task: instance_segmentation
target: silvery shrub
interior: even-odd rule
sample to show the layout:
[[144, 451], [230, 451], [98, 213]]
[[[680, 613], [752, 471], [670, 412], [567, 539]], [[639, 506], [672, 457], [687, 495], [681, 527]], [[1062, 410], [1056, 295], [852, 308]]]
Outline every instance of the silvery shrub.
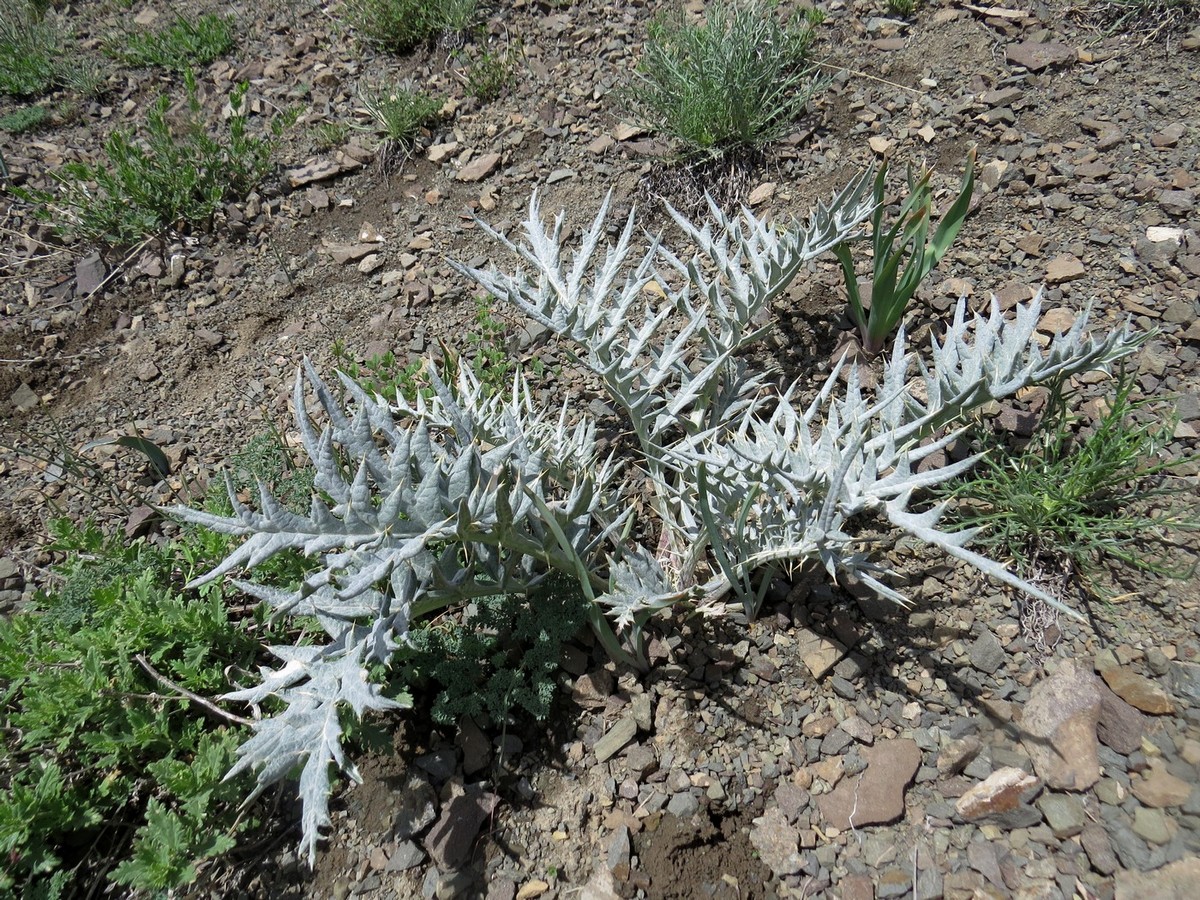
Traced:
[[429, 392], [391, 404], [343, 375], [334, 392], [306, 360], [296, 379], [294, 404], [300, 437], [316, 475], [309, 512], [291, 512], [261, 483], [254, 507], [239, 501], [230, 484], [231, 517], [176, 507], [177, 518], [246, 540], [196, 584], [254, 568], [282, 551], [300, 551], [318, 566], [295, 590], [236, 580], [238, 588], [268, 604], [276, 616], [314, 616], [326, 633], [325, 643], [268, 648], [280, 665], [263, 669], [259, 684], [224, 695], [226, 700], [274, 704], [275, 715], [259, 716], [232, 772], [256, 770], [259, 792], [299, 769], [304, 851], [312, 861], [328, 812], [331, 763], [358, 779], [342, 748], [344, 717], [410, 706], [408, 697], [388, 696], [368, 672], [390, 662], [414, 621], [481, 596], [527, 591], [553, 568], [573, 576], [592, 605], [591, 625], [614, 660], [645, 669], [645, 627], [655, 613], [681, 605], [719, 613], [731, 598], [753, 617], [774, 574], [816, 561], [835, 579], [851, 577], [903, 605], [885, 570], [865, 552], [858, 528], [879, 519], [994, 578], [1063, 609], [1061, 602], [968, 548], [974, 531], [940, 531], [941, 507], [911, 511], [914, 495], [970, 469], [976, 458], [933, 467], [973, 410], [1024, 388], [1111, 364], [1145, 342], [1126, 325], [1099, 338], [1085, 334], [1087, 313], [1043, 346], [1036, 334], [1041, 295], [1004, 316], [994, 299], [988, 310], [969, 316], [963, 299], [945, 333], [917, 358], [901, 328], [872, 388], [863, 387], [856, 367], [836, 366], [813, 396], [801, 398], [801, 382], [780, 391], [750, 364], [747, 352], [768, 331], [772, 303], [814, 258], [852, 237], [875, 209], [866, 172], [801, 221], [779, 228], [746, 209], [731, 217], [711, 203], [709, 224], [698, 226], [673, 210], [670, 215], [689, 249], [684, 255], [637, 231], [633, 212], [608, 244], [608, 199], [572, 253], [564, 254], [564, 215], [547, 226], [534, 196], [517, 242], [484, 227], [520, 262], [515, 272], [456, 265], [458, 271], [556, 335], [603, 386], [636, 444], [637, 453], [602, 453], [587, 405], [541, 409], [520, 373], [503, 393], [488, 392], [465, 364], [452, 373], [427, 365]]

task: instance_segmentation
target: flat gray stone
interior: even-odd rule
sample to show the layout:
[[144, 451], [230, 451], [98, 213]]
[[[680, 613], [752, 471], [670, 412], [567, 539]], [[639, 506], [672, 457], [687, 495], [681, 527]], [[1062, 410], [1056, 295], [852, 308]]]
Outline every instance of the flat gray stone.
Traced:
[[1081, 801], [1078, 796], [1071, 794], [1046, 793], [1038, 799], [1037, 804], [1049, 826], [1057, 838], [1065, 839], [1081, 833], [1088, 821]]
[[1031, 41], [1025, 41], [1008, 46], [1006, 53], [1007, 59], [1012, 64], [1022, 66], [1035, 73], [1052, 66], [1062, 65], [1075, 59], [1076, 55], [1073, 49], [1061, 43], [1043, 43]]
[[667, 805], [667, 812], [681, 819], [688, 819], [699, 810], [699, 802], [690, 790], [674, 794]]
[[993, 674], [1003, 666], [1006, 656], [1005, 651], [998, 639], [990, 630], [985, 630], [972, 645], [968, 653], [969, 661], [973, 667], [986, 674]]
[[612, 726], [596, 743], [594, 747], [594, 752], [598, 762], [605, 762], [617, 753], [637, 735], [637, 724], [633, 716], [625, 716]]

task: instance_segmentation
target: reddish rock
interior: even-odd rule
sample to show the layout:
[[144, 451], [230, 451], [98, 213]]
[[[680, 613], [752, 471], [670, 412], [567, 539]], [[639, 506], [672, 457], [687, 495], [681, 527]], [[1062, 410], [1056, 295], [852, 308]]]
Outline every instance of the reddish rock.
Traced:
[[489, 793], [459, 795], [453, 798], [443, 807], [441, 815], [430, 830], [424, 841], [425, 849], [438, 866], [444, 869], [455, 869], [467, 861], [471, 854], [475, 840], [484, 821], [491, 815], [499, 801], [498, 795]]
[[1144, 712], [1156, 715], [1169, 714], [1175, 712], [1175, 706], [1168, 694], [1159, 684], [1146, 677], [1122, 668], [1111, 667], [1102, 672], [1102, 676], [1110, 689], [1125, 702]]
[[1083, 277], [1087, 274], [1086, 268], [1078, 258], [1069, 254], [1062, 254], [1048, 262], [1045, 280], [1049, 284], [1054, 285], [1073, 281]]
[[879, 741], [874, 747], [860, 749], [861, 754], [867, 761], [867, 768], [859, 775], [845, 779], [832, 791], [817, 798], [818, 807], [825, 822], [830, 826], [841, 829], [893, 822], [904, 815], [904, 791], [914, 777], [922, 759], [921, 751], [914, 741], [906, 738]]
[[969, 822], [996, 817], [1016, 810], [1033, 798], [1040, 786], [1038, 779], [1015, 767], [1004, 767], [993, 772], [987, 779], [971, 788], [959, 798], [955, 805], [958, 815]]
[[1021, 724], [1022, 740], [1037, 774], [1050, 788], [1058, 790], [1086, 790], [1100, 778], [1097, 732], [1103, 698], [1102, 685], [1088, 666], [1076, 660], [1065, 660], [1055, 673], [1035, 686], [1024, 708]]

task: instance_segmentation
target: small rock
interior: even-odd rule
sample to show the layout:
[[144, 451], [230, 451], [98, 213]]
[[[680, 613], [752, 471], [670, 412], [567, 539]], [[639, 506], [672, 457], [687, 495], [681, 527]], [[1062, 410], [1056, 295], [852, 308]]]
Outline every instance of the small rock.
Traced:
[[774, 799], [779, 809], [789, 822], [794, 822], [808, 805], [811, 798], [807, 790], [790, 782], [781, 782], [774, 792]]
[[547, 177], [546, 183], [550, 185], [567, 180], [575, 177], [577, 173], [573, 169], [567, 168], [553, 170]]
[[1093, 822], [1086, 824], [1080, 834], [1081, 843], [1093, 868], [1101, 874], [1106, 876], [1110, 875], [1119, 868], [1119, 864], [1106, 831], [1102, 824]]
[[1101, 685], [1089, 666], [1075, 660], [1065, 660], [1053, 675], [1034, 686], [1021, 718], [1022, 740], [1037, 773], [1050, 788], [1058, 790], [1083, 790], [1093, 785], [1101, 777], [1096, 732], [1102, 701]]
[[1005, 650], [996, 637], [991, 631], [985, 629], [972, 645], [968, 653], [969, 659], [973, 667], [987, 674], [993, 674], [1005, 663]]
[[463, 772], [469, 776], [486, 769], [491, 758], [491, 748], [486, 736], [470, 716], [464, 716], [460, 722], [457, 742], [462, 751], [463, 757]]
[[754, 820], [749, 837], [751, 844], [757, 851], [762, 862], [778, 877], [795, 874], [801, 871], [805, 862], [799, 851], [799, 832], [789, 823], [779, 807], [770, 807], [765, 811], [763, 816]]
[[456, 173], [456, 180], [464, 182], [477, 182], [491, 174], [498, 167], [502, 156], [498, 153], [489, 153], [474, 159]]
[[875, 741], [872, 726], [859, 716], [853, 715], [841, 722], [839, 728], [851, 737], [863, 744], [870, 745]]
[[533, 879], [525, 883], [516, 893], [516, 900], [532, 900], [549, 890], [550, 885], [545, 881], [537, 879]]
[[1101, 673], [1109, 688], [1119, 697], [1127, 703], [1141, 711], [1155, 715], [1169, 714], [1175, 712], [1175, 705], [1162, 687], [1151, 679], [1123, 668], [1110, 667]]
[[615, 145], [615, 140], [611, 135], [605, 134], [597, 138], [588, 144], [587, 148], [589, 152], [599, 156], [605, 153]]
[[598, 762], [604, 762], [613, 756], [634, 738], [637, 733], [637, 723], [631, 715], [623, 717], [598, 740], [593, 748]]
[[334, 261], [340, 264], [357, 261], [375, 253], [377, 249], [373, 244], [357, 244], [353, 245], [346, 245], [332, 246], [327, 250]]
[[608, 845], [606, 862], [609, 870], [617, 881], [627, 881], [631, 872], [631, 846], [629, 829], [623, 823], [615, 829]]
[[1087, 270], [1080, 259], [1070, 254], [1061, 254], [1050, 261], [1047, 265], [1045, 280], [1048, 284], [1055, 285], [1073, 281], [1083, 277], [1087, 274]]
[[489, 793], [457, 795], [444, 805], [441, 815], [430, 830], [424, 841], [425, 848], [438, 867], [444, 869], [456, 869], [470, 857], [476, 837], [483, 823], [494, 811], [499, 801], [499, 796]]
[[972, 822], [995, 817], [1017, 810], [1026, 804], [1041, 787], [1038, 779], [1015, 767], [1005, 767], [995, 771], [982, 782], [968, 789], [955, 803], [955, 811], [964, 821]]
[[1152, 763], [1148, 771], [1139, 776], [1131, 777], [1131, 791], [1137, 799], [1147, 806], [1157, 808], [1178, 806], [1187, 801], [1191, 793], [1192, 787], [1190, 783], [1170, 773], [1160, 762]]
[[388, 859], [385, 871], [392, 872], [406, 871], [420, 864], [425, 858], [424, 852], [413, 842], [409, 840], [403, 840], [398, 843]]
[[33, 391], [27, 383], [21, 383], [13, 392], [10, 396], [11, 403], [21, 412], [27, 412], [37, 407], [40, 403], [41, 399], [37, 393]]
[[1144, 715], [1106, 687], [1101, 690], [1103, 696], [1097, 732], [1100, 741], [1118, 753], [1127, 755], [1140, 748], [1147, 720]]
[[1037, 805], [1055, 836], [1061, 840], [1074, 836], [1082, 832], [1087, 821], [1086, 814], [1082, 803], [1076, 795], [1047, 793], [1038, 798]]
[[103, 285], [106, 275], [106, 269], [98, 251], [94, 252], [77, 261], [75, 265], [76, 287], [76, 296], [83, 298], [89, 297]]
[[1032, 72], [1039, 72], [1046, 68], [1074, 61], [1076, 57], [1075, 51], [1062, 43], [1042, 43], [1031, 41], [1025, 41], [1009, 46], [1006, 51], [1007, 60], [1014, 65], [1022, 66]]
[[940, 752], [937, 762], [938, 773], [944, 777], [960, 774], [979, 754], [982, 748], [981, 740], [973, 735], [969, 735], [963, 738], [951, 742]]
[[458, 150], [459, 146], [458, 141], [451, 141], [431, 145], [426, 154], [429, 161], [435, 163], [441, 163], [451, 156]]
[[1196, 887], [1200, 880], [1200, 857], [1191, 856], [1168, 864], [1153, 872], [1141, 872], [1134, 870], [1117, 871], [1115, 881], [1115, 900], [1188, 900], [1195, 897]]
[[398, 809], [394, 817], [393, 834], [396, 839], [402, 842], [420, 833], [436, 819], [436, 793], [428, 780], [418, 774], [410, 774], [402, 788], [397, 793]]
[[1134, 833], [1151, 844], [1160, 845], [1166, 844], [1171, 840], [1172, 832], [1168, 824], [1167, 818], [1161, 809], [1142, 807], [1138, 807], [1134, 813], [1134, 820], [1132, 826]]
[[777, 187], [777, 182], [764, 182], [756, 186], [750, 193], [748, 198], [748, 202], [750, 206], [754, 207], [766, 202], [773, 197]]
[[806, 628], [798, 628], [796, 632], [796, 652], [814, 678], [819, 679], [832, 669], [846, 652], [844, 647], [825, 638]]
[[690, 819], [699, 809], [699, 802], [689, 789], [673, 795], [667, 805], [667, 812], [682, 820]]
[[1151, 145], [1156, 148], [1174, 148], [1186, 134], [1186, 126], [1182, 123], [1174, 123], [1151, 135], [1150, 140]]

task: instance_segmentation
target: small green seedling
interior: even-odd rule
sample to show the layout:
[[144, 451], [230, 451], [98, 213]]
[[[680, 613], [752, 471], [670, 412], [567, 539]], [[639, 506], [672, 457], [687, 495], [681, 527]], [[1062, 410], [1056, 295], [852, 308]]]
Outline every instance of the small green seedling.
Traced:
[[872, 217], [872, 238], [874, 246], [873, 273], [869, 306], [862, 298], [848, 241], [840, 243], [833, 249], [842, 266], [848, 298], [848, 317], [859, 328], [862, 350], [873, 357], [881, 351], [887, 338], [901, 323], [909, 302], [924, 279], [943, 257], [961, 228], [969, 209], [974, 183], [975, 150], [968, 154], [967, 167], [958, 196], [929, 239], [932, 215], [931, 170], [925, 169], [915, 181], [910, 170], [908, 179], [909, 194], [901, 207], [898, 222], [886, 231], [883, 222], [887, 164], [882, 166], [874, 182], [875, 211]]

